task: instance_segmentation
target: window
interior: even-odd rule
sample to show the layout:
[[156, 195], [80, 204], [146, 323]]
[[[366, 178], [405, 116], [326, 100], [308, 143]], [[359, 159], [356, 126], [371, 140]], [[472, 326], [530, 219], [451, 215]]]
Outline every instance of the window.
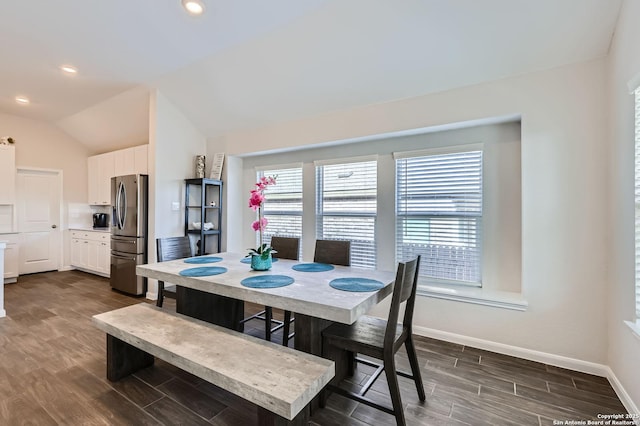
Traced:
[[322, 165], [316, 162], [316, 179], [317, 191], [316, 210], [317, 230], [316, 235], [318, 239], [351, 240], [351, 262], [352, 266], [375, 268], [376, 264], [376, 255], [375, 234], [377, 207], [377, 160]]
[[636, 313], [636, 318], [640, 320], [640, 86], [635, 91], [635, 271]]
[[[295, 237], [302, 238], [302, 216], [303, 212], [302, 199], [302, 167], [295, 168], [284, 168], [264, 170], [258, 171], [257, 175], [258, 179], [264, 176], [277, 176], [276, 185], [269, 186], [265, 192], [265, 200], [263, 204], [263, 213], [268, 222], [263, 238], [265, 243], [269, 244], [273, 235], [288, 237]], [[256, 240], [258, 245], [259, 244], [257, 235]]]
[[396, 261], [404, 261], [422, 254], [420, 276], [433, 281], [481, 286], [482, 232], [482, 196], [483, 192], [482, 171], [483, 155], [482, 148], [466, 146], [465, 151], [449, 152], [396, 153]]

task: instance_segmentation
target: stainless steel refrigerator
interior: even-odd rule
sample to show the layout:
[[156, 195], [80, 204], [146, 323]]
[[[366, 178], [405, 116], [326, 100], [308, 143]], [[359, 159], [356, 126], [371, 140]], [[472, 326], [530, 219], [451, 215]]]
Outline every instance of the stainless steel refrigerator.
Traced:
[[111, 288], [136, 296], [145, 295], [147, 288], [147, 279], [136, 275], [136, 265], [147, 263], [148, 202], [148, 175], [128, 175], [111, 178], [111, 193], [112, 215], [110, 281]]

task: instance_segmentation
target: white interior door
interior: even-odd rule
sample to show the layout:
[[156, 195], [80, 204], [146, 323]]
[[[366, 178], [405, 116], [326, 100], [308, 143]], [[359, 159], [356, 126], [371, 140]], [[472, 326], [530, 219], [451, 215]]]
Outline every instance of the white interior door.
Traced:
[[61, 179], [60, 172], [23, 169], [18, 169], [17, 180], [17, 205], [18, 231], [20, 235], [20, 263], [19, 270], [20, 274], [25, 274], [55, 270], [59, 270], [60, 256], [60, 233]]

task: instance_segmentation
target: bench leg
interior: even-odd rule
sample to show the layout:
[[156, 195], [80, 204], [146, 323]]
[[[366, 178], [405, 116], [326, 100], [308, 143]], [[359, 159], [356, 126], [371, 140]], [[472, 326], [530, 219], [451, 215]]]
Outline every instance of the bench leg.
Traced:
[[309, 416], [310, 410], [308, 406], [301, 410], [299, 414], [292, 420], [288, 420], [269, 411], [264, 408], [258, 406], [258, 426], [307, 426], [309, 422]]
[[154, 357], [146, 352], [139, 349], [119, 339], [107, 334], [107, 378], [111, 381], [117, 381], [141, 369], [145, 368], [154, 364]]

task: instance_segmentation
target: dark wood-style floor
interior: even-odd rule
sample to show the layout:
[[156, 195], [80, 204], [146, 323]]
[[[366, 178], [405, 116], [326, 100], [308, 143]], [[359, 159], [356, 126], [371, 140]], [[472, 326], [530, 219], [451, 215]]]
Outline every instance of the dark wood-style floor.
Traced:
[[[111, 291], [107, 279], [75, 271], [21, 276], [18, 283], [5, 286], [5, 305], [8, 317], [0, 319], [0, 425], [250, 425], [256, 422], [256, 410], [254, 406], [162, 361], [151, 367], [116, 383], [110, 383], [105, 376], [105, 335], [91, 325], [91, 315], [143, 301]], [[503, 424], [526, 425], [552, 425], [554, 420], [578, 420], [595, 419], [598, 414], [624, 413], [625, 410], [606, 379], [433, 339], [417, 337], [418, 354], [427, 397], [426, 404], [419, 403], [412, 381], [401, 379], [402, 394], [408, 425], [494, 425]], [[332, 394], [326, 407], [312, 416], [312, 425], [393, 425], [393, 418], [387, 414]], [[368, 396], [388, 403], [386, 384], [381, 377]], [[360, 366], [352, 382], [363, 382], [372, 371]], [[263, 323], [257, 320], [246, 327], [248, 333], [261, 335]], [[398, 356], [398, 365], [408, 370], [408, 363], [402, 350]], [[174, 309], [174, 300], [165, 302], [165, 309]], [[275, 339], [281, 339], [281, 332], [276, 332]]]

